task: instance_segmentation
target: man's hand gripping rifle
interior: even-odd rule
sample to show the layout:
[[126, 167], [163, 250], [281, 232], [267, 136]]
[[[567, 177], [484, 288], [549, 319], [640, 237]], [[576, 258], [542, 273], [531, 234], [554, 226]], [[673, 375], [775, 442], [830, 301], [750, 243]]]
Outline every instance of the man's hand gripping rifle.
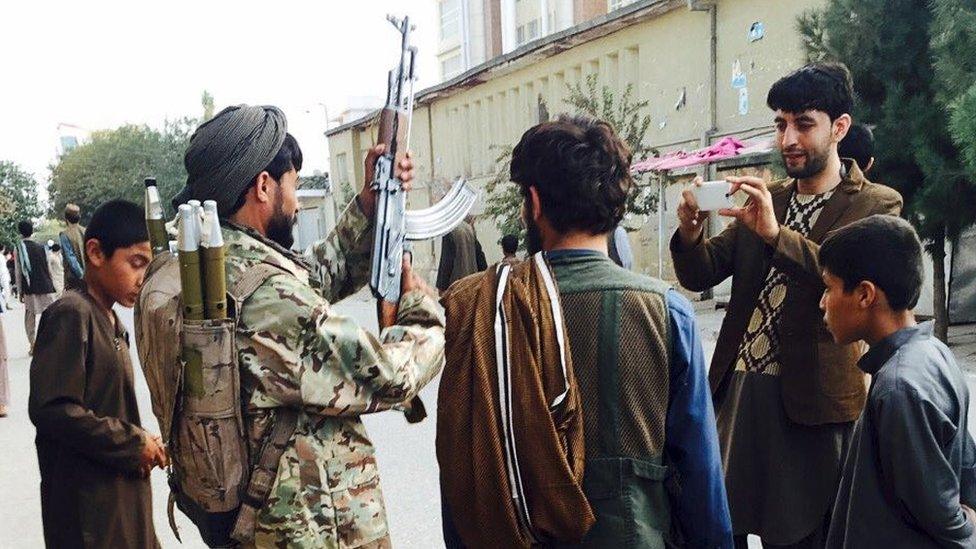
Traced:
[[[401, 34], [400, 66], [389, 72], [386, 104], [381, 112], [378, 132], [379, 142], [385, 145], [384, 153], [376, 160], [372, 187], [376, 193], [375, 226], [370, 287], [379, 301], [380, 329], [395, 323], [395, 308], [382, 306], [383, 301], [393, 305], [399, 303], [402, 288], [401, 281], [404, 253], [410, 251], [408, 242], [440, 237], [448, 233], [464, 219], [478, 197], [478, 193], [462, 179], [457, 180], [443, 200], [428, 208], [414, 211], [406, 211], [406, 194], [394, 171], [399, 145], [400, 123], [406, 122], [406, 145], [403, 150], [408, 151], [414, 99], [413, 89], [417, 48], [409, 44], [410, 32], [415, 29], [406, 16], [401, 20], [391, 16], [386, 17]], [[410, 423], [419, 422], [427, 415], [420, 397], [415, 397], [404, 408], [405, 415]]]

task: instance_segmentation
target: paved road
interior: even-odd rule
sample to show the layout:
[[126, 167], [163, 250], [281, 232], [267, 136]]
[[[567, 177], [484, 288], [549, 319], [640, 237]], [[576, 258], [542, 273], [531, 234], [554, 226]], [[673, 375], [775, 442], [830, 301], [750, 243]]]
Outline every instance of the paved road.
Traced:
[[[441, 547], [438, 483], [438, 472], [434, 455], [434, 421], [428, 420], [418, 425], [408, 425], [397, 412], [386, 412], [365, 418], [366, 424], [377, 447], [377, 456], [386, 498], [394, 548], [429, 549]], [[27, 417], [28, 369], [22, 310], [15, 310], [0, 316], [4, 324], [11, 356], [9, 365], [12, 402], [9, 417], [0, 420], [0, 549], [34, 548], [43, 546], [38, 489], [39, 479], [33, 439], [34, 430]], [[153, 473], [155, 524], [163, 548], [181, 547], [169, 529], [165, 511], [167, 492], [164, 475], [158, 470]], [[337, 311], [353, 316], [362, 324], [375, 330], [372, 303], [361, 296], [355, 296], [335, 306]], [[703, 311], [698, 316], [706, 353], [710, 356], [723, 313]], [[151, 431], [158, 431], [151, 411], [148, 390], [137, 367], [137, 394], [144, 425]], [[185, 548], [205, 548], [192, 524], [177, 511], [177, 518]], [[432, 418], [436, 415], [437, 381], [422, 392]], [[131, 311], [119, 310], [123, 320], [131, 329]], [[971, 389], [976, 395], [976, 379], [971, 372], [968, 377]], [[976, 371], [976, 363], [969, 363], [970, 372]]]

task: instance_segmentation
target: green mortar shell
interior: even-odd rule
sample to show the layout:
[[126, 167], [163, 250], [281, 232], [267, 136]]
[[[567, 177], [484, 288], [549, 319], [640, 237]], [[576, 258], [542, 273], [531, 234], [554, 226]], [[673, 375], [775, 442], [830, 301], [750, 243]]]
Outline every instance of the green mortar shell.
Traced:
[[205, 317], [209, 319], [223, 319], [227, 317], [226, 286], [224, 255], [224, 247], [209, 248], [201, 246], [200, 250], [203, 260], [203, 266], [205, 297], [204, 301]]
[[164, 219], [147, 219], [146, 222], [151, 244], [152, 252], [154, 256], [166, 251], [169, 249], [169, 239], [166, 231]]
[[201, 276], [200, 256], [198, 251], [179, 251], [179, 258], [180, 273], [183, 304], [183, 315], [185, 320], [204, 320], [203, 294]]

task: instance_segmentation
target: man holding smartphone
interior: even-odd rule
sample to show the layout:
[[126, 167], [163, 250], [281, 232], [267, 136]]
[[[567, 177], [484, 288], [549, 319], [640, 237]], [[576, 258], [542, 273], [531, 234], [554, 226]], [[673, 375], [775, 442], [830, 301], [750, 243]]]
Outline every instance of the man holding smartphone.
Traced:
[[684, 191], [678, 210], [680, 225], [670, 244], [678, 281], [690, 291], [704, 291], [732, 276], [732, 293], [709, 372], [714, 400], [736, 545], [745, 548], [747, 534], [760, 535], [766, 547], [822, 547], [853, 423], [865, 405], [865, 377], [856, 364], [864, 349], [860, 343], [836, 345], [824, 327], [818, 305], [823, 288], [817, 256], [819, 245], [829, 231], [876, 213], [899, 214], [903, 201], [896, 191], [867, 181], [855, 163], [841, 161], [836, 148], [852, 124], [853, 87], [849, 71], [841, 64], [815, 64], [804, 67], [773, 84], [766, 102], [774, 112], [776, 141], [790, 179], [769, 184], [757, 177], [730, 177], [731, 192], [744, 191], [749, 197], [744, 207], [721, 208], [718, 213], [734, 220], [719, 236], [703, 239], [703, 222], [708, 215], [698, 207], [692, 188]]

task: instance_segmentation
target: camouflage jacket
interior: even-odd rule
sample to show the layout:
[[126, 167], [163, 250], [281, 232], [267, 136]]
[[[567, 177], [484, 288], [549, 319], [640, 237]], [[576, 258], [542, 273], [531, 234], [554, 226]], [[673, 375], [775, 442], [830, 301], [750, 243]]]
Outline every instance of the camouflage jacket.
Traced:
[[329, 237], [313, 246], [304, 259], [248, 229], [231, 225], [224, 228], [228, 285], [257, 262], [273, 263], [284, 271], [271, 277], [242, 305], [238, 317], [238, 345], [249, 440], [253, 457], [269, 430], [275, 409], [284, 406], [302, 409], [292, 443], [280, 459], [278, 474], [267, 503], [258, 514], [255, 541], [257, 547], [359, 547], [387, 536], [386, 517], [372, 444], [359, 415], [385, 410], [414, 396], [438, 372], [443, 363], [444, 321], [434, 299], [417, 290], [402, 296], [396, 325], [384, 329], [379, 338], [359, 327], [353, 319], [332, 313], [329, 303], [351, 295], [368, 281], [373, 225], [352, 202]]

